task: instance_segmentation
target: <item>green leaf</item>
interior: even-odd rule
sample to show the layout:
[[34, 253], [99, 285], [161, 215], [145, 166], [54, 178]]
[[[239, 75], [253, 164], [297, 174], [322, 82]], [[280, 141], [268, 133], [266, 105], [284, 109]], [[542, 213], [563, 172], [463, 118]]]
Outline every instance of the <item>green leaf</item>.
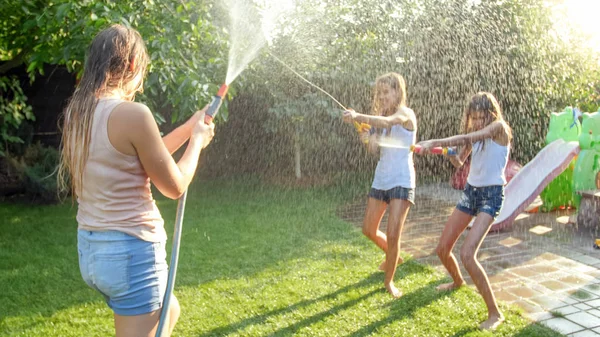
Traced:
[[71, 4], [67, 2], [57, 7], [56, 15], [56, 19], [60, 21], [61, 20], [63, 20], [67, 12], [70, 10]]

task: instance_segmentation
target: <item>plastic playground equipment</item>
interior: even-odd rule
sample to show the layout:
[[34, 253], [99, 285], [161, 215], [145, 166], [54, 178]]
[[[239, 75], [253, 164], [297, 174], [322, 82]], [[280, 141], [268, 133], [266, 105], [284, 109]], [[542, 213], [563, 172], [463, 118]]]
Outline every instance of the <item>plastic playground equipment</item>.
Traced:
[[600, 111], [592, 113], [584, 113], [580, 124], [578, 110], [568, 107], [563, 112], [551, 114], [549, 129], [546, 139], [546, 146], [526, 165], [519, 171], [505, 187], [505, 203], [499, 215], [493, 224], [491, 230], [498, 231], [511, 226], [516, 216], [526, 209], [535, 199], [540, 194], [543, 204], [540, 211], [549, 211], [564, 207], [579, 207], [582, 193], [589, 191], [597, 191], [597, 177], [600, 171]]

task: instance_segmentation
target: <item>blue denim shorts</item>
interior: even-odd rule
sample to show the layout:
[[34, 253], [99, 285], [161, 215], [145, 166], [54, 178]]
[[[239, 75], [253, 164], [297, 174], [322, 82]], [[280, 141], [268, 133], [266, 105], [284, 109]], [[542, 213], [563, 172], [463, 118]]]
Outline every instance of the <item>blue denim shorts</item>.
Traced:
[[467, 183], [465, 187], [461, 198], [456, 207], [459, 210], [472, 216], [476, 216], [478, 213], [483, 212], [488, 214], [495, 218], [498, 216], [504, 201], [504, 186], [500, 185], [477, 187], [473, 187]]
[[383, 201], [389, 204], [392, 199], [397, 199], [406, 200], [414, 204], [414, 200], [415, 190], [414, 188], [407, 188], [398, 186], [388, 190], [383, 190], [372, 188], [371, 189], [368, 196], [373, 198], [379, 200]]
[[140, 315], [153, 312], [161, 308], [164, 297], [168, 275], [168, 267], [166, 261], [165, 242], [158, 243], [148, 242], [118, 231], [89, 231], [79, 229], [78, 234], [78, 248], [80, 272], [85, 282], [103, 295], [108, 305], [116, 314], [126, 316]]

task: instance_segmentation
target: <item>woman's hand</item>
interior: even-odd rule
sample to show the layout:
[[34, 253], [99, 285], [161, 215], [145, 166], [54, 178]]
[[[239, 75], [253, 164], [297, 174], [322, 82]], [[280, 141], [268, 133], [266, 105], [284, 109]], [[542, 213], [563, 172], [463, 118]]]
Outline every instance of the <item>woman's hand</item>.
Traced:
[[364, 131], [360, 133], [359, 134], [360, 139], [363, 144], [367, 144], [369, 141], [370, 136], [370, 132], [368, 131]]
[[199, 111], [193, 116], [195, 123], [193, 127], [192, 132], [191, 139], [196, 140], [200, 140], [202, 143], [202, 148], [205, 148], [211, 141], [214, 136], [214, 129], [215, 125], [212, 122], [208, 125], [204, 123], [204, 111]]
[[203, 121], [205, 113], [209, 106], [208, 103], [204, 108], [198, 111], [187, 120], [189, 121], [186, 121], [186, 125], [187, 123], [193, 131], [194, 126], [200, 121]]
[[434, 141], [432, 140], [428, 140], [426, 141], [422, 141], [416, 144], [416, 145], [420, 147], [420, 151], [419, 154], [427, 154], [431, 152], [431, 151], [435, 146], [436, 145]]
[[347, 123], [352, 123], [354, 119], [355, 119], [357, 114], [354, 110], [350, 109], [346, 110], [345, 110], [343, 114], [343, 121]]

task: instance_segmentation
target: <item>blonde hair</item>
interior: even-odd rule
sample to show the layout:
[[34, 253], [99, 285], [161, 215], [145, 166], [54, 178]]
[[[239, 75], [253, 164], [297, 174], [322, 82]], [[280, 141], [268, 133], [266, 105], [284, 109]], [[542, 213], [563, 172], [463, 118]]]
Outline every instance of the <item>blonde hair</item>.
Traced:
[[398, 101], [391, 112], [387, 112], [391, 114], [396, 112], [400, 107], [406, 105], [406, 87], [404, 78], [400, 74], [393, 72], [392, 72], [379, 76], [376, 81], [373, 98], [372, 111], [372, 115], [382, 115], [383, 113], [379, 106], [379, 98], [381, 85], [387, 85], [398, 92]]
[[[80, 194], [82, 189], [84, 167], [87, 162], [94, 112], [98, 102], [98, 97], [101, 92], [117, 88], [122, 89], [139, 76], [143, 79], [148, 65], [148, 57], [145, 45], [140, 35], [136, 30], [120, 25], [113, 25], [98, 33], [93, 40], [89, 48], [82, 77], [62, 116], [62, 137], [60, 151], [60, 162], [58, 170], [58, 186], [60, 191], [65, 191], [69, 189], [69, 181], [73, 197]], [[125, 93], [126, 98], [133, 100], [135, 93], [142, 91], [144, 81], [140, 80], [136, 87]]]

